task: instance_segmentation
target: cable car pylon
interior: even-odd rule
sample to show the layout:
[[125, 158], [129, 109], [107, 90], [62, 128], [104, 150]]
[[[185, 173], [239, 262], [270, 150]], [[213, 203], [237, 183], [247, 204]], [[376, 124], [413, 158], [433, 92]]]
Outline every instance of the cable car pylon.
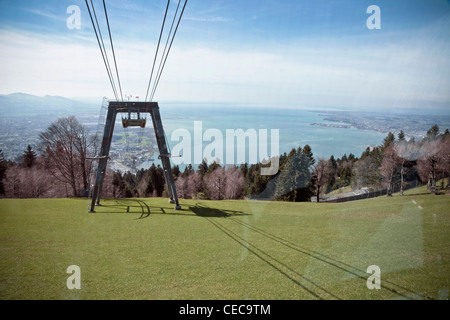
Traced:
[[[135, 101], [124, 101], [123, 97], [122, 90], [114, 48], [105, 0], [103, 0], [103, 6], [107, 27], [118, 86], [118, 91], [115, 79], [109, 60], [107, 51], [103, 39], [93, 1], [85, 0], [86, 5], [108, 76], [116, 101], [108, 101], [104, 100], [103, 109], [108, 103], [106, 122], [105, 120], [100, 152], [90, 161], [98, 161], [97, 171], [94, 184], [89, 194], [92, 195], [90, 206], [90, 212], [95, 212], [95, 206], [100, 204], [102, 191], [116, 119], [118, 113], [127, 113], [128, 117], [122, 117], [122, 124], [124, 128], [138, 126], [145, 129], [146, 123], [146, 118], [141, 118], [142, 114], [150, 113], [160, 154], [159, 157], [162, 163], [171, 203], [176, 204], [175, 209], [178, 210], [182, 208], [179, 204], [170, 162], [170, 151], [164, 131], [159, 110], [158, 103], [152, 101], [176, 34], [188, 0], [184, 0], [184, 4], [179, 15], [178, 13], [182, 0], [178, 0], [178, 3], [167, 39], [165, 48], [161, 58], [159, 67], [154, 80], [149, 102], [147, 102], [150, 87], [152, 82], [155, 65], [168, 11], [171, 1], [167, 0], [164, 17], [159, 38], [146, 95], [144, 102]], [[178, 16], [178, 19], [173, 34], [172, 31]], [[136, 118], [131, 117], [132, 114], [137, 114]], [[125, 96], [129, 100], [130, 96]]]
[[[170, 198], [169, 202], [175, 204], [175, 210], [181, 210], [178, 198], [170, 162], [170, 155], [168, 146], [166, 142], [166, 138], [157, 102], [116, 101], [109, 101], [107, 114], [103, 136], [101, 143], [100, 153], [94, 159], [99, 161], [95, 181], [92, 192], [92, 197], [90, 207], [90, 212], [95, 212], [95, 205], [101, 205], [101, 197], [103, 184], [105, 176], [114, 129], [118, 113], [126, 113], [130, 115], [131, 113], [150, 114], [151, 116], [156, 139], [160, 155], [159, 156], [162, 164]], [[129, 122], [127, 126], [141, 126], [142, 123]]]

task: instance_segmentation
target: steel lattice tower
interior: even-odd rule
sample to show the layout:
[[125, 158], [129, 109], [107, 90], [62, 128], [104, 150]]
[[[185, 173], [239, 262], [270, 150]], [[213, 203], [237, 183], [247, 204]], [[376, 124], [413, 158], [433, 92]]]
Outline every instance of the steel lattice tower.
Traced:
[[[158, 103], [156, 102], [110, 101], [108, 104], [108, 109], [104, 129], [100, 152], [95, 159], [99, 161], [95, 181], [92, 192], [92, 198], [90, 206], [90, 212], [95, 212], [95, 206], [100, 204], [103, 184], [106, 172], [107, 165], [116, 119], [118, 113], [127, 113], [129, 117], [122, 120], [124, 127], [131, 126], [145, 126], [146, 120], [140, 118], [140, 115], [148, 113], [151, 115], [153, 126], [162, 164], [170, 198], [170, 203], [174, 203], [176, 211], [182, 208], [179, 204], [170, 162], [170, 157], [160, 114]], [[138, 114], [137, 119], [131, 119], [130, 114]]]

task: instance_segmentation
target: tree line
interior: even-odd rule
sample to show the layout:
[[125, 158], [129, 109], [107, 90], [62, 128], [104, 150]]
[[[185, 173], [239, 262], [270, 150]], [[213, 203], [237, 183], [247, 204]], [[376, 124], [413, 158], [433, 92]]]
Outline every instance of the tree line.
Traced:
[[[418, 184], [426, 183], [431, 191], [441, 181], [440, 187], [444, 187], [444, 179], [450, 176], [450, 135], [447, 128], [442, 134], [438, 126], [434, 124], [420, 142], [412, 138], [407, 141], [403, 130], [396, 136], [390, 132], [379, 146], [367, 148], [358, 159], [353, 153], [336, 159], [332, 154], [329, 159], [315, 158], [309, 145], [292, 149], [289, 153], [284, 153], [278, 156], [280, 168], [277, 174], [273, 176], [260, 175], [262, 163], [251, 164], [245, 163], [238, 166], [223, 166], [216, 160], [209, 164], [205, 158], [196, 170], [189, 164], [182, 172], [178, 166], [172, 167], [178, 196], [182, 199], [205, 199], [218, 200], [243, 198], [288, 201], [320, 201], [320, 197], [335, 190], [348, 187], [352, 189], [365, 188], [372, 190], [386, 189], [388, 194], [398, 190], [402, 194], [405, 189]], [[35, 149], [30, 145], [24, 151], [20, 161], [13, 162], [5, 159], [0, 149], [0, 196], [14, 198], [87, 197], [90, 185], [91, 162], [86, 158], [98, 148], [95, 137], [91, 137], [84, 126], [80, 124], [74, 116], [58, 119], [40, 134]], [[144, 197], [168, 197], [163, 168], [159, 165], [152, 164], [149, 169], [123, 173], [110, 170], [106, 172], [102, 197], [119, 198]]]
[[[353, 189], [367, 188], [372, 191], [386, 190], [388, 195], [398, 191], [402, 196], [405, 189], [426, 183], [429, 190], [433, 190], [437, 187], [443, 188], [447, 186], [450, 173], [450, 134], [448, 128], [441, 134], [438, 125], [433, 125], [427, 132], [426, 136], [418, 142], [413, 137], [407, 141], [405, 134], [402, 130], [397, 136], [390, 132], [384, 139], [381, 145], [372, 148], [367, 147], [359, 159], [350, 154], [348, 157], [344, 156], [336, 161], [332, 155], [328, 160], [320, 159], [313, 171], [315, 193], [318, 201], [320, 195], [347, 186]], [[440, 186], [436, 185], [440, 180]], [[447, 185], [444, 184], [447, 178]]]

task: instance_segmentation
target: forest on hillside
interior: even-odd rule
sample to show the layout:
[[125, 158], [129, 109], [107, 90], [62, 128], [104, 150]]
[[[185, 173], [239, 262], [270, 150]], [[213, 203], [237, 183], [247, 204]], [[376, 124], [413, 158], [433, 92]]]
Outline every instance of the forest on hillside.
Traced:
[[[217, 161], [209, 163], [205, 160], [196, 168], [189, 164], [182, 172], [178, 166], [172, 166], [178, 197], [182, 199], [205, 199], [218, 200], [243, 198], [286, 201], [320, 201], [320, 197], [335, 190], [347, 187], [354, 189], [367, 188], [372, 191], [385, 190], [389, 196], [393, 192], [402, 192], [408, 188], [420, 184], [427, 184], [431, 191], [437, 187], [445, 188], [444, 181], [450, 174], [450, 134], [448, 129], [442, 132], [438, 126], [434, 124], [427, 132], [426, 136], [418, 142], [412, 138], [407, 140], [402, 130], [396, 137], [392, 132], [388, 134], [378, 147], [368, 148], [358, 157], [351, 153], [336, 159], [332, 154], [328, 159], [315, 157], [309, 145], [300, 146], [278, 156], [279, 170], [275, 176], [261, 175], [262, 163], [252, 164], [245, 163], [238, 166], [224, 166]], [[36, 150], [29, 146], [23, 153], [21, 160], [16, 162], [6, 160], [0, 149], [0, 197], [13, 198], [39, 198], [88, 197], [93, 173], [88, 155], [96, 148], [95, 140], [74, 116], [66, 118], [60, 118], [39, 135]], [[153, 163], [149, 169], [123, 173], [110, 170], [106, 172], [102, 196], [110, 198], [154, 197], [168, 197], [163, 168]]]

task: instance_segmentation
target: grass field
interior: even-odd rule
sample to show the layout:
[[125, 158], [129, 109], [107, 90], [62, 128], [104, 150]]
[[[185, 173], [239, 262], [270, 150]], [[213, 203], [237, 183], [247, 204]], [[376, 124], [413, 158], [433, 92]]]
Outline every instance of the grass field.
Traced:
[[[448, 299], [450, 268], [450, 195], [430, 195], [422, 188], [407, 191], [405, 196], [384, 197], [336, 204], [298, 203], [248, 201], [209, 201], [181, 200], [183, 211], [175, 211], [166, 199], [106, 200], [96, 213], [88, 213], [86, 199], [0, 200], [0, 299], [280, 299]], [[81, 289], [68, 290], [66, 269], [71, 265], [78, 265], [81, 271]], [[368, 290], [366, 283], [370, 274], [365, 271], [371, 265], [378, 265], [381, 271], [381, 289]]]

